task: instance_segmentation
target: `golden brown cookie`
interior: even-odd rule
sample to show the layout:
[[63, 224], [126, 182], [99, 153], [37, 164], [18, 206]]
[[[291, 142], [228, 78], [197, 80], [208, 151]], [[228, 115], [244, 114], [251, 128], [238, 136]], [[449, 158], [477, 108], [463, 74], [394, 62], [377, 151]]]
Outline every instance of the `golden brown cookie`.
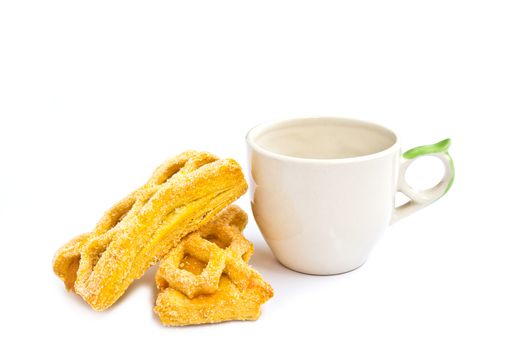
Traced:
[[159, 293], [156, 303], [155, 310], [164, 325], [177, 326], [238, 320], [254, 320], [259, 317], [261, 305], [274, 295], [270, 285], [263, 280], [260, 274], [246, 264], [253, 253], [253, 245], [241, 234], [247, 222], [247, 215], [239, 207], [232, 205], [225, 209], [211, 222], [185, 237], [166, 257], [161, 263], [157, 272], [156, 280]]
[[181, 238], [205, 224], [219, 212], [243, 194], [248, 188], [240, 167], [234, 160], [228, 159], [221, 160], [209, 153], [204, 152], [188, 151], [166, 162], [156, 169], [149, 181], [107, 211], [92, 232], [78, 236], [64, 246], [56, 253], [54, 261], [54, 271], [64, 282], [68, 289], [72, 288], [96, 310], [104, 310], [113, 304], [125, 291], [134, 280], [141, 277], [149, 267], [161, 259]]

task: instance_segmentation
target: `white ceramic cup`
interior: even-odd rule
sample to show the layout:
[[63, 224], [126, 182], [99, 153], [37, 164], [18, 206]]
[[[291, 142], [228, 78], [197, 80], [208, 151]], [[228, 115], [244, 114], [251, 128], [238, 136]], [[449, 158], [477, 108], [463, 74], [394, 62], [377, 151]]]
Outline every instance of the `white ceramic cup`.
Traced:
[[[450, 139], [444, 140], [436, 144], [418, 147], [401, 154], [398, 138], [394, 132], [382, 126], [354, 119], [327, 117], [310, 117], [264, 123], [253, 128], [247, 134], [251, 203], [256, 222], [276, 258], [285, 266], [299, 272], [321, 275], [337, 274], [353, 270], [364, 263], [376, 241], [389, 225], [401, 218], [433, 202], [445, 194], [451, 186], [454, 176], [454, 165], [448, 153]], [[419, 156], [435, 156], [443, 161], [445, 168], [444, 177], [435, 187], [422, 191], [411, 188], [404, 179], [405, 172], [410, 163]], [[395, 195], [397, 191], [404, 193], [411, 200], [399, 207], [395, 207]]]

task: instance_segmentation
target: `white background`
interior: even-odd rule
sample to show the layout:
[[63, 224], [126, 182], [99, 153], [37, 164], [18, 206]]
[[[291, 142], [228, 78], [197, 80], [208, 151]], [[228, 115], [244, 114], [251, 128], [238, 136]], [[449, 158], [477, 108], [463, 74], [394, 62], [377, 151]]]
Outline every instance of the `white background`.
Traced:
[[[525, 109], [525, 12], [521, 1], [282, 1], [165, 1], [18, 1], [0, 3], [0, 140], [1, 328], [0, 347], [4, 349], [31, 345], [65, 349], [128, 348], [166, 349], [278, 347], [284, 345], [336, 346], [357, 349], [523, 349], [525, 345], [525, 259], [523, 142]], [[163, 328], [152, 311], [155, 294], [152, 271], [130, 288], [124, 297], [109, 311], [97, 314], [72, 293], [66, 292], [50, 265], [56, 249], [76, 234], [91, 230], [105, 209], [143, 183], [161, 161], [186, 149], [207, 150], [245, 163], [244, 135], [251, 126], [265, 120], [306, 115], [330, 115], [354, 117], [385, 124], [400, 133], [404, 149], [451, 137], [457, 175], [453, 188], [441, 201], [390, 228], [363, 267], [348, 274], [317, 278], [292, 272], [276, 263], [252, 219], [246, 233], [257, 249], [252, 263], [274, 287], [276, 296], [265, 305], [260, 320], [183, 328]], [[423, 160], [411, 173], [413, 184], [428, 185], [440, 177], [437, 163]], [[238, 203], [249, 211], [246, 195]]]

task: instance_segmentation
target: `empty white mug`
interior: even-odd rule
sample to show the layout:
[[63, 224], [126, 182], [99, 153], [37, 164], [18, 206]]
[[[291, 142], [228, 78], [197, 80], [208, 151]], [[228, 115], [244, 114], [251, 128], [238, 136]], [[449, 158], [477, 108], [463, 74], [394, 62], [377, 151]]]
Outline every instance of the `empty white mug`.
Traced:
[[[389, 225], [401, 218], [433, 202], [445, 194], [451, 186], [454, 176], [454, 165], [448, 153], [449, 139], [431, 145], [414, 148], [401, 155], [397, 134], [386, 128], [372, 123], [346, 118], [322, 117], [310, 117], [265, 123], [252, 128], [247, 135], [251, 201], [252, 209], [257, 224], [276, 258], [285, 266], [299, 272], [321, 275], [337, 274], [355, 269], [364, 263], [377, 240]], [[428, 155], [438, 157], [445, 165], [444, 177], [435, 187], [422, 191], [411, 188], [404, 179], [406, 169], [415, 158]], [[411, 200], [400, 207], [395, 207], [395, 195], [398, 190], [403, 193]]]

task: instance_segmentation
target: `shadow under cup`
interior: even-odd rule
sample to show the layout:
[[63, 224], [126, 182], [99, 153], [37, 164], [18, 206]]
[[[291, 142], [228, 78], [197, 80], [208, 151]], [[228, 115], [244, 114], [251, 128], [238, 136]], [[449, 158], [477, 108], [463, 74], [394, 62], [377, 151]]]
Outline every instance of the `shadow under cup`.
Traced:
[[347, 118], [313, 117], [270, 122], [259, 125], [248, 132], [247, 137], [252, 211], [258, 226], [277, 259], [286, 267], [304, 273], [323, 275], [342, 273], [355, 269], [364, 263], [374, 244], [390, 223], [394, 204], [399, 163], [400, 149], [396, 135], [391, 131], [379, 125]]

